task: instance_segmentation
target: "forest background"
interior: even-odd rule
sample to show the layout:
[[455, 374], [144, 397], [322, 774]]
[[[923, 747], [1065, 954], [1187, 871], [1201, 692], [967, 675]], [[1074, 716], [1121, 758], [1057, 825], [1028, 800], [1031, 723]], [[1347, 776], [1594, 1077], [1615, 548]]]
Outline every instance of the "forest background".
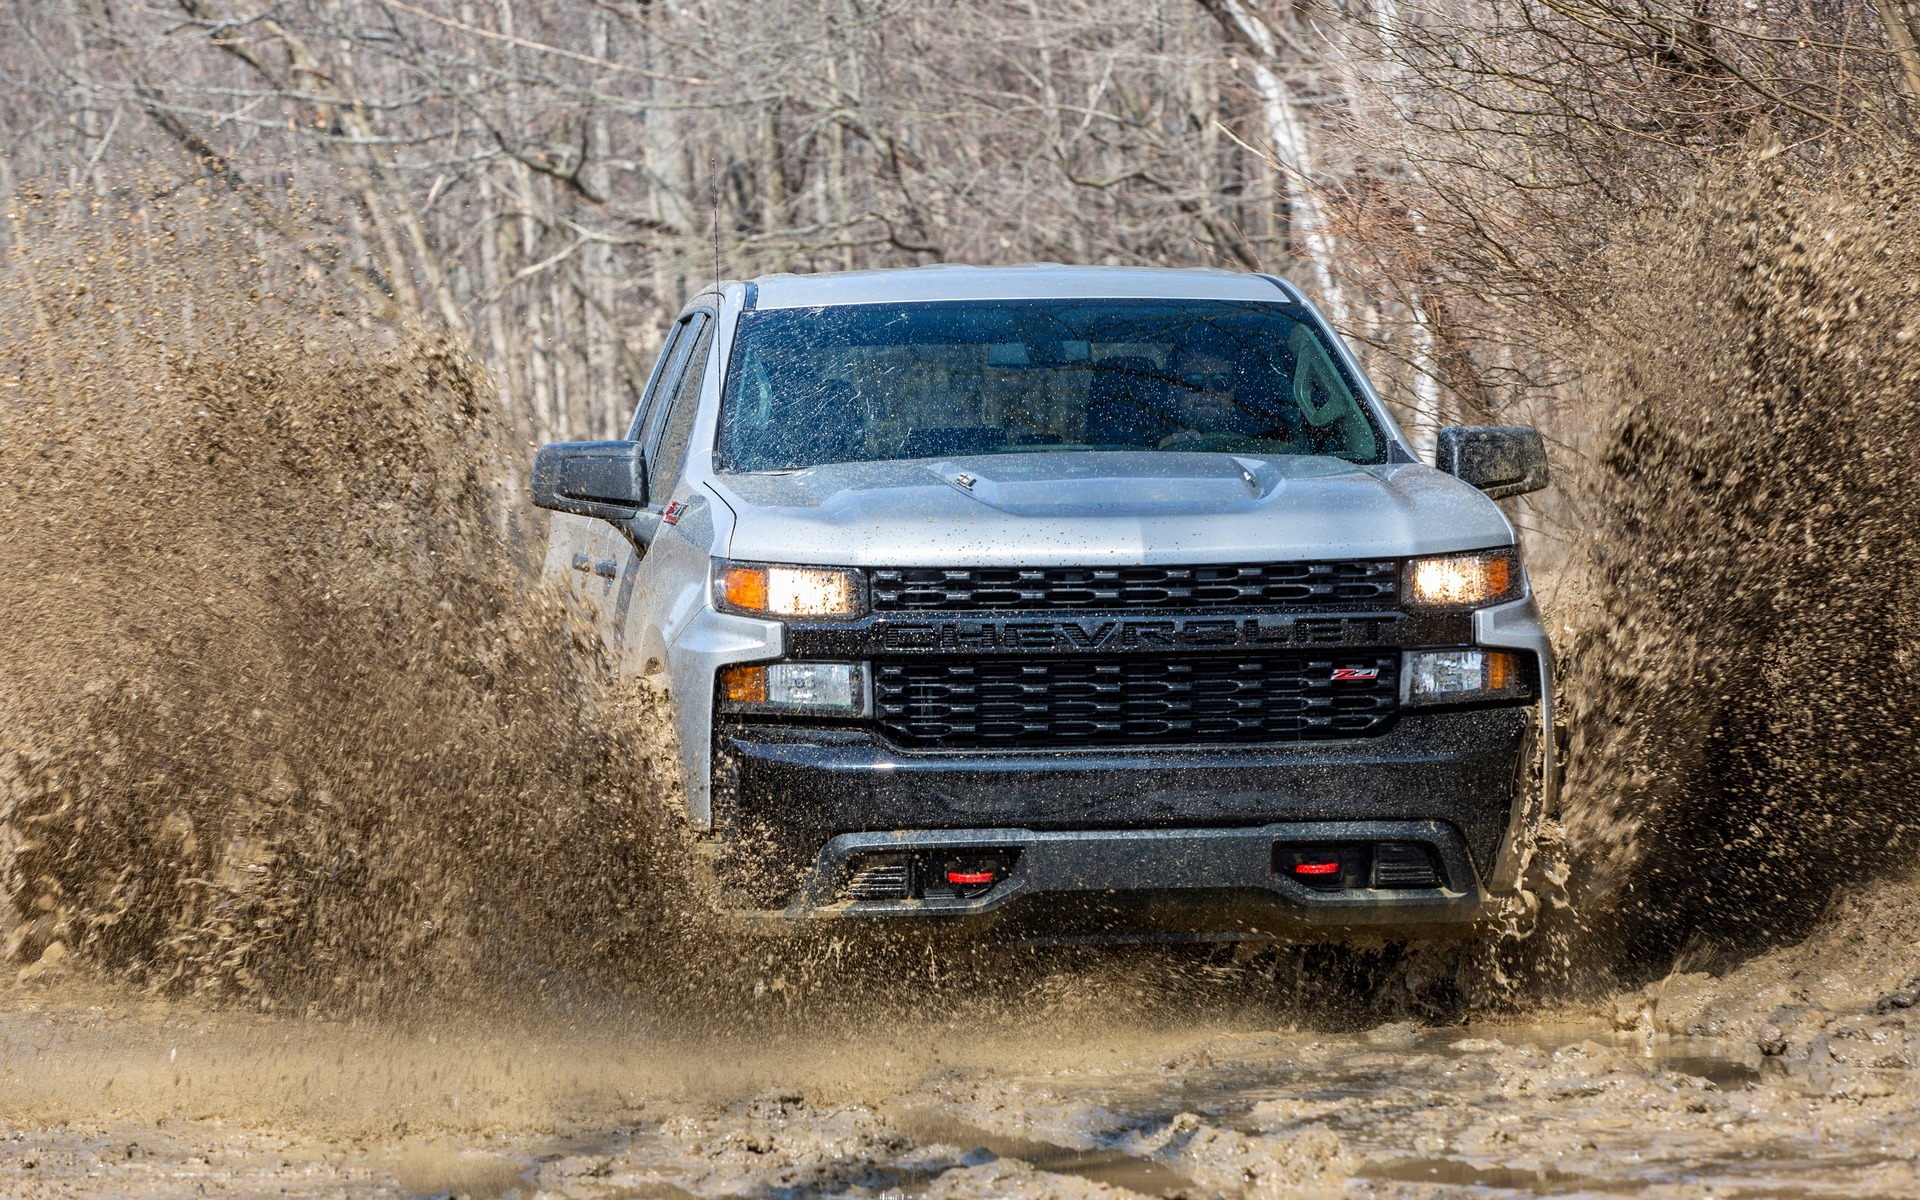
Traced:
[[10, 211], [0, 250], [17, 260], [30, 227], [21, 205], [130, 204], [191, 188], [251, 224], [262, 259], [355, 288], [390, 322], [432, 322], [460, 336], [493, 373], [519, 440], [611, 436], [624, 427], [661, 335], [685, 298], [711, 277], [964, 261], [1198, 265], [1282, 273], [1298, 281], [1365, 350], [1371, 372], [1420, 443], [1448, 422], [1536, 418], [1571, 395], [1597, 294], [1618, 278], [1611, 252], [1648, 211], [1668, 211], [1717, 166], [1789, 153], [1806, 170], [1835, 172], [1848, 147], [1905, 140], [1920, 76], [1920, 16], [1911, 0], [725, 0], [8, 0], [0, 42], [0, 192]]

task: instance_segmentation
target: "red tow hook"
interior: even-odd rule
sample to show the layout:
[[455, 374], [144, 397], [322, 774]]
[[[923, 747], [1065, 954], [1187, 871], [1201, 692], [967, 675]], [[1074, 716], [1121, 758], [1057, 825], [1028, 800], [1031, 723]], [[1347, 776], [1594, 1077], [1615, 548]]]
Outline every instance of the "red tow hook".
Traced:
[[1297, 844], [1277, 843], [1273, 850], [1273, 872], [1290, 877], [1294, 882], [1315, 892], [1333, 892], [1366, 886], [1369, 868], [1368, 847], [1355, 844]]
[[961, 852], [938, 863], [933, 878], [944, 882], [954, 895], [964, 900], [984, 896], [1008, 878], [1014, 858], [1010, 854]]

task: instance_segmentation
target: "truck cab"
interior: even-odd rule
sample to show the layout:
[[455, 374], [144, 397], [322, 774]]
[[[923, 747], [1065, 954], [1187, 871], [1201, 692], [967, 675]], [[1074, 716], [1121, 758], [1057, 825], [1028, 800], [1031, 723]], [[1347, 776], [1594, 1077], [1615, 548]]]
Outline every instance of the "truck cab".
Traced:
[[1434, 466], [1419, 461], [1344, 342], [1300, 291], [1274, 277], [1224, 271], [1033, 266], [937, 267], [731, 281], [695, 297], [673, 328], [624, 440], [543, 446], [533, 470], [534, 502], [554, 511], [546, 567], [587, 605], [622, 669], [661, 677], [674, 713], [688, 818], [713, 856], [723, 907], [769, 922], [844, 920], [991, 928], [1009, 936], [1325, 938], [1459, 934], [1516, 887], [1527, 837], [1555, 779], [1550, 650], [1511, 525], [1494, 501], [1545, 486], [1547, 461], [1537, 432], [1508, 426], [1443, 429]]

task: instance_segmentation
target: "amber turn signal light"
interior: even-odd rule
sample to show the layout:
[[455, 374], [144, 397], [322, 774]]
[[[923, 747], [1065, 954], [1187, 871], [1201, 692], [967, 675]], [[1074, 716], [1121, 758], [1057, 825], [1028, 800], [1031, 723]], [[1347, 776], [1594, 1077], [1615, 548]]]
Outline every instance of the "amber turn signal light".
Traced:
[[721, 674], [719, 692], [726, 702], [738, 704], [761, 704], [767, 701], [767, 672], [763, 666], [728, 667]]
[[728, 607], [741, 611], [762, 613], [767, 611], [767, 568], [729, 564], [723, 570], [723, 591]]
[[1519, 682], [1517, 655], [1510, 653], [1497, 651], [1487, 653], [1485, 669], [1486, 689], [1493, 691], [1505, 690]]

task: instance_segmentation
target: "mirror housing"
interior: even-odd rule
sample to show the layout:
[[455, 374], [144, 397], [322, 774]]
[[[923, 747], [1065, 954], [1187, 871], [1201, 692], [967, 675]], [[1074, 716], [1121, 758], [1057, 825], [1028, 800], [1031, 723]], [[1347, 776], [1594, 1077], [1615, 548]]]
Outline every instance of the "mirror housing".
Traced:
[[531, 485], [534, 504], [547, 509], [613, 521], [632, 519], [647, 503], [648, 493], [645, 465], [639, 441], [612, 441], [556, 443], [541, 446], [536, 454]]
[[1540, 490], [1549, 483], [1549, 467], [1543, 438], [1537, 430], [1523, 426], [1458, 426], [1439, 431], [1436, 447], [1436, 467], [1483, 491], [1494, 500]]

